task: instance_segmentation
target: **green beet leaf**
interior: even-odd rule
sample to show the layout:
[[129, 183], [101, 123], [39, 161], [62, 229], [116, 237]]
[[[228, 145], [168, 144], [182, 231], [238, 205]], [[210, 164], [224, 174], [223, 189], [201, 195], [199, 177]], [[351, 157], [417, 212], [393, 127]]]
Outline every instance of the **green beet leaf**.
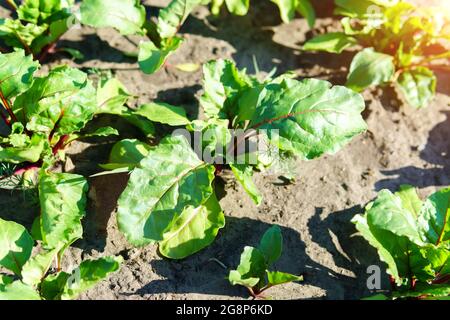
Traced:
[[185, 110], [183, 108], [170, 105], [166, 103], [152, 102], [154, 103], [145, 104], [139, 107], [136, 114], [146, 118], [154, 122], [165, 124], [172, 126], [181, 126], [190, 124], [190, 121], [187, 117]]
[[201, 161], [193, 151], [185, 138], [181, 136], [164, 138], [159, 145], [150, 149], [148, 154], [131, 174], [129, 184], [118, 201], [118, 220], [119, 228], [126, 236], [129, 242], [138, 246], [165, 240], [165, 235], [172, 233], [177, 226], [174, 222], [186, 219], [189, 215], [197, 218], [206, 216], [208, 209], [196, 214], [185, 210], [201, 210], [191, 208], [197, 208], [206, 203], [213, 193], [212, 182], [214, 178], [214, 167]]
[[99, 282], [106, 279], [111, 274], [119, 270], [120, 265], [123, 261], [123, 257], [106, 257], [93, 260], [86, 260], [81, 263], [79, 267], [72, 272], [72, 276], [67, 279], [61, 291], [60, 300], [72, 300], [77, 298], [82, 293], [88, 290], [94, 286]]
[[16, 52], [7, 54], [0, 54], [0, 91], [2, 96], [6, 99], [10, 99], [29, 89], [33, 81], [33, 76], [39, 67], [39, 63], [33, 60], [32, 56], [25, 56], [23, 49]]
[[0, 288], [0, 300], [17, 300], [21, 301], [26, 300], [41, 300], [39, 293], [32, 287], [18, 280], [6, 285], [2, 288]]
[[99, 165], [104, 169], [111, 170], [122, 168], [129, 168], [130, 171], [136, 167], [148, 154], [151, 147], [147, 144], [135, 139], [126, 139], [116, 143], [113, 147], [111, 151], [108, 164]]
[[228, 277], [229, 282], [233, 285], [241, 285], [248, 289], [252, 296], [257, 297], [261, 295], [266, 290], [274, 286], [296, 281], [302, 281], [303, 277], [276, 271], [268, 271], [269, 266], [277, 261], [281, 255], [282, 249], [282, 237], [280, 228], [277, 226], [273, 226], [266, 231], [261, 240], [258, 248], [247, 246], [245, 247], [240, 259], [240, 263], [236, 270], [231, 270]]
[[351, 64], [346, 86], [358, 92], [363, 90], [369, 87], [387, 83], [391, 81], [394, 75], [395, 69], [392, 57], [386, 54], [376, 52], [372, 49], [369, 48], [362, 51], [356, 55]]
[[435, 95], [437, 82], [436, 76], [434, 74], [429, 68], [419, 67], [414, 69], [406, 71], [401, 73], [397, 81], [398, 86], [405, 97], [407, 102], [412, 106], [416, 108], [420, 108], [424, 107], [429, 104], [429, 103]]
[[22, 268], [30, 257], [34, 242], [27, 230], [22, 226], [14, 222], [0, 219], [0, 265], [13, 272], [18, 275], [20, 275]]
[[81, 222], [86, 213], [86, 194], [88, 187], [86, 179], [79, 175], [64, 173], [48, 173], [41, 172], [39, 182], [39, 193], [41, 209], [40, 225], [44, 248], [49, 249], [60, 248], [59, 256], [62, 256], [64, 250], [74, 242], [82, 237], [83, 232]]
[[14, 105], [14, 111], [24, 113], [28, 131], [41, 132], [49, 134], [53, 132], [61, 136], [81, 130], [93, 117], [97, 109], [96, 92], [86, 74], [78, 70], [65, 66], [54, 68], [46, 77], [36, 78], [31, 88], [16, 99]]
[[177, 259], [181, 259], [191, 255], [199, 251], [212, 243], [216, 237], [219, 230], [225, 226], [225, 218], [219, 203], [213, 193], [205, 203], [196, 208], [192, 207], [186, 207], [183, 211], [173, 222], [168, 231], [163, 234], [163, 239], [159, 244], [161, 253], [168, 258]]
[[144, 25], [146, 18], [146, 11], [144, 6], [140, 2], [140, 0], [84, 0], [81, 5], [80, 10], [80, 19], [83, 24], [98, 28], [103, 28], [108, 27], [117, 29], [122, 35], [144, 34]]
[[357, 40], [353, 37], [349, 36], [342, 32], [336, 32], [334, 33], [330, 33], [318, 36], [310, 40], [303, 45], [303, 50], [310, 51], [324, 51], [332, 53], [340, 53], [348, 48], [353, 46], [357, 44]]
[[352, 220], [359, 232], [371, 245], [377, 249], [380, 259], [388, 265], [387, 271], [395, 280], [397, 287], [389, 298], [426, 297], [440, 297], [439, 292], [445, 292], [447, 284], [441, 285], [443, 281], [450, 273], [450, 251], [448, 247], [448, 217], [450, 193], [448, 189], [444, 189], [433, 194], [422, 203], [411, 186], [402, 186], [400, 191], [394, 194], [387, 190], [381, 191], [377, 199], [368, 205], [364, 215], [357, 215]]

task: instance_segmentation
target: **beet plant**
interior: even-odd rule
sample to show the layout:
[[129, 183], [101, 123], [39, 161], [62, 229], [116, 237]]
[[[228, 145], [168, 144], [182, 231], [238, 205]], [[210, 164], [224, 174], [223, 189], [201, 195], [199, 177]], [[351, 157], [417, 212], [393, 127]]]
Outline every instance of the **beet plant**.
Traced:
[[424, 202], [420, 199], [412, 186], [405, 185], [395, 194], [387, 190], [382, 190], [378, 195], [377, 199], [368, 205], [364, 215], [358, 215], [353, 218], [353, 222], [361, 235], [377, 250], [380, 258], [387, 266], [387, 271], [391, 278], [393, 290], [388, 296], [377, 295], [376, 298], [393, 299], [411, 298], [418, 299], [431, 299], [448, 298], [450, 292], [450, 188], [443, 189], [431, 195]]
[[138, 247], [158, 243], [161, 254], [169, 258], [180, 259], [188, 256], [209, 245], [224, 225], [225, 218], [215, 193], [214, 180], [225, 169], [230, 169], [256, 204], [261, 204], [262, 196], [251, 179], [255, 171], [273, 170], [283, 172], [287, 164], [297, 159], [310, 160], [327, 153], [335, 153], [354, 137], [367, 129], [361, 113], [364, 109], [364, 100], [358, 93], [341, 86], [333, 86], [328, 82], [314, 79], [294, 80], [292, 74], [260, 80], [241, 71], [230, 61], [218, 60], [204, 65], [204, 93], [200, 100], [205, 116], [202, 120], [189, 120], [182, 108], [163, 103], [153, 103], [140, 106], [136, 113], [154, 122], [171, 126], [178, 126], [173, 135], [164, 138], [156, 145], [151, 146], [136, 140], [121, 141], [114, 147], [108, 163], [103, 168], [119, 171], [132, 170], [128, 185], [118, 200], [118, 226], [130, 243]]
[[359, 92], [369, 87], [387, 84], [395, 84], [404, 97], [408, 104], [416, 108], [426, 107], [435, 95], [437, 81], [433, 69], [448, 68], [444, 60], [450, 58], [448, 43], [450, 36], [450, 23], [448, 19], [442, 12], [443, 8], [422, 8], [402, 1], [354, 0], [336, 0], [338, 14], [345, 16], [341, 21], [344, 32], [334, 32], [318, 36], [308, 41], [304, 46], [303, 50], [322, 51], [334, 53], [340, 53], [349, 48], [357, 46], [365, 47], [353, 58], [347, 79], [347, 86]]
[[35, 76], [40, 67], [38, 61], [33, 61], [31, 55], [26, 56], [23, 50], [8, 54], [0, 54], [0, 101], [3, 108], [0, 113], [8, 133], [0, 139], [0, 162], [18, 165], [18, 171], [22, 172], [32, 168], [45, 167], [50, 167], [59, 159], [64, 159], [64, 149], [73, 141], [80, 138], [99, 136], [118, 135], [118, 131], [111, 127], [98, 128], [95, 132], [81, 133], [86, 125], [96, 115], [104, 113], [115, 114], [124, 118], [137, 126], [148, 135], [155, 133], [152, 124], [129, 109], [123, 106], [122, 98], [129, 93], [114, 79], [105, 80], [100, 82], [96, 89], [85, 72], [66, 66], [56, 67], [47, 74], [42, 76]]
[[80, 19], [83, 24], [99, 28], [104, 27], [111, 27], [116, 29], [123, 35], [137, 35], [146, 37], [146, 41], [141, 41], [139, 48], [138, 59], [141, 70], [147, 74], [151, 74], [159, 70], [164, 64], [166, 60], [183, 43], [183, 38], [177, 35], [179, 30], [192, 11], [198, 6], [202, 4], [206, 4], [209, 0], [173, 0], [167, 7], [160, 10], [157, 22], [146, 19], [146, 10], [139, 0], [84, 0], [80, 8]]
[[[306, 18], [310, 27], [314, 26], [316, 17], [315, 12], [310, 0], [270, 0], [278, 6], [282, 20], [286, 23], [292, 21], [295, 16], [297, 12]], [[224, 4], [228, 10], [232, 13], [236, 15], [247, 15], [250, 5], [250, 0], [211, 0], [211, 9], [213, 14], [219, 14], [221, 8]]]
[[245, 247], [240, 259], [240, 263], [236, 270], [229, 271], [229, 282], [233, 285], [240, 285], [246, 287], [254, 298], [262, 297], [262, 294], [267, 290], [275, 286], [297, 281], [303, 281], [303, 277], [277, 271], [270, 271], [269, 268], [281, 257], [283, 246], [283, 240], [281, 230], [278, 226], [273, 226], [266, 231], [261, 240], [257, 248], [249, 246]]
[[[0, 266], [10, 271], [11, 274], [0, 274], [0, 300], [61, 300], [74, 299], [80, 294], [119, 269], [122, 257], [107, 257], [94, 260], [84, 260], [75, 270], [63, 271], [62, 262], [65, 250], [73, 243], [82, 237], [83, 232], [81, 220], [86, 214], [86, 201], [87, 181], [81, 176], [73, 174], [59, 173], [49, 173], [42, 169], [39, 174], [39, 180], [38, 187], [41, 211], [32, 228], [32, 236], [23, 226], [11, 221], [0, 220]], [[35, 245], [37, 240], [40, 245]]]
[[14, 18], [0, 19], [0, 39], [8, 48], [4, 48], [0, 51], [7, 52], [11, 51], [9, 48], [17, 49], [23, 49], [27, 54], [31, 54], [38, 60], [43, 61], [48, 55], [57, 52], [65, 52], [76, 58], [82, 58], [82, 54], [76, 50], [69, 48], [57, 48], [57, 43], [61, 36], [65, 34], [76, 21], [74, 14], [72, 13], [74, 6], [74, 0], [25, 0], [18, 6], [14, 0], [7, 1], [13, 12]]

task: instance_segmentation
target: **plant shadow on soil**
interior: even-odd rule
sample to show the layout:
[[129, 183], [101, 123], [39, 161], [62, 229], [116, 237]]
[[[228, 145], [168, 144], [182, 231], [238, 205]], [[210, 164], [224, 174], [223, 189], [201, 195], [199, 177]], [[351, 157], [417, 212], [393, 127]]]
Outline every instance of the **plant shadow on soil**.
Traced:
[[[447, 117], [443, 122], [439, 123], [429, 132], [427, 142], [424, 148], [420, 152], [420, 158], [428, 163], [433, 168], [422, 168], [414, 166], [408, 166], [393, 170], [382, 170], [381, 173], [388, 177], [378, 181], [375, 185], [375, 190], [379, 191], [383, 189], [388, 189], [392, 191], [397, 191], [402, 184], [408, 184], [413, 185], [418, 188], [422, 188], [434, 186], [446, 186], [450, 185], [450, 141], [448, 137], [450, 137], [450, 111], [441, 111]], [[389, 90], [383, 90], [381, 101], [384, 107], [388, 109], [391, 108], [393, 112], [398, 111], [400, 106], [401, 102], [392, 88]], [[450, 74], [439, 71], [435, 71], [438, 80], [436, 89], [437, 93], [450, 96], [450, 87], [448, 84], [450, 80]], [[397, 104], [393, 107], [385, 107], [393, 104]]]
[[[261, 235], [272, 225], [264, 222], [247, 218], [226, 217], [226, 226], [212, 245], [200, 252], [190, 257], [180, 261], [160, 260], [154, 260], [150, 263], [154, 272], [167, 279], [152, 281], [135, 292], [130, 292], [126, 295], [145, 295], [163, 293], [189, 293], [249, 297], [247, 290], [240, 286], [233, 287], [228, 283], [227, 276], [229, 271], [236, 268], [239, 263], [240, 255], [245, 245], [257, 246]], [[306, 252], [306, 247], [298, 232], [290, 228], [282, 227], [283, 240], [283, 253], [280, 259], [271, 269], [296, 274], [303, 274], [306, 280], [295, 285], [310, 285], [325, 289], [329, 297], [335, 297], [341, 294], [336, 284], [342, 281], [350, 284], [354, 279], [336, 273], [310, 259]], [[274, 295], [274, 291], [268, 290], [267, 296]], [[205, 279], [211, 279], [206, 284]], [[283, 290], [281, 285], [278, 290]]]
[[421, 159], [426, 160], [429, 164], [437, 166], [432, 168], [420, 168], [413, 166], [409, 166], [394, 170], [390, 170], [380, 171], [385, 175], [390, 177], [379, 181], [375, 185], [375, 189], [378, 191], [382, 189], [397, 190], [403, 184], [410, 184], [420, 188], [435, 186], [446, 186], [450, 185], [450, 141], [448, 138], [450, 135], [450, 111], [443, 111], [447, 118], [441, 123], [437, 125], [430, 131], [427, 143], [425, 147], [420, 154]]
[[[359, 205], [344, 210], [333, 212], [324, 219], [321, 218], [324, 208], [316, 208], [315, 214], [308, 223], [308, 227], [312, 237], [312, 241], [324, 248], [331, 255], [336, 266], [351, 271], [355, 277], [347, 277], [341, 274], [331, 273], [333, 280], [320, 278], [316, 280], [321, 283], [321, 287], [326, 287], [328, 295], [340, 299], [352, 299], [365, 297], [373, 294], [367, 288], [366, 281], [369, 276], [367, 272], [367, 267], [373, 265], [379, 266], [381, 270], [385, 270], [384, 263], [380, 262], [377, 251], [372, 247], [361, 236], [357, 235], [357, 231], [354, 225], [349, 221], [357, 214], [362, 214], [365, 210]], [[386, 273], [382, 280], [382, 289], [387, 290], [390, 286]]]

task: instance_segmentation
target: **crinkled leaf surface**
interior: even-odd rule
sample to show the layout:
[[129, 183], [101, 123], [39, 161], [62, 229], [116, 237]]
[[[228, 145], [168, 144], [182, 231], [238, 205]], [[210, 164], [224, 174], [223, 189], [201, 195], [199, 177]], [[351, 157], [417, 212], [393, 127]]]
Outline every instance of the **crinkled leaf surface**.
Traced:
[[208, 63], [203, 66], [203, 71], [204, 77], [203, 81], [204, 93], [200, 100], [200, 102], [207, 116], [228, 119], [229, 110], [227, 110], [227, 105], [233, 104], [234, 101], [241, 91], [248, 87], [248, 79], [246, 75], [238, 70], [233, 62], [226, 60], [216, 60]]
[[17, 146], [9, 147], [4, 148], [0, 147], [0, 162], [6, 162], [10, 163], [17, 164], [25, 162], [35, 163], [39, 161], [44, 150], [49, 147], [48, 138], [41, 134], [34, 134], [25, 145], [21, 146]]
[[408, 103], [412, 106], [416, 108], [420, 108], [424, 107], [431, 101], [435, 94], [436, 90], [437, 81], [436, 77], [433, 72], [429, 69], [424, 67], [419, 67], [401, 73], [397, 81], [399, 87], [406, 99]]
[[41, 210], [41, 219], [40, 223], [43, 243], [47, 249], [61, 248], [65, 248], [69, 246], [75, 241], [81, 238], [83, 233], [81, 222], [86, 213], [86, 194], [88, 187], [86, 179], [79, 175], [64, 173], [41, 173], [39, 181], [39, 194]]
[[7, 99], [13, 98], [14, 97], [29, 89], [33, 81], [33, 76], [35, 72], [39, 67], [39, 63], [33, 60], [32, 55], [25, 56], [23, 49], [19, 51], [7, 54], [0, 54], [0, 90], [3, 96]]
[[125, 235], [131, 244], [141, 246], [157, 241], [164, 241], [164, 234], [170, 231], [174, 223], [178, 221], [188, 207], [198, 208], [208, 200], [213, 192], [212, 183], [214, 176], [214, 167], [201, 161], [191, 148], [185, 137], [178, 136], [164, 138], [157, 147], [152, 147], [147, 156], [131, 174], [129, 183], [118, 202], [118, 220], [119, 228]]
[[65, 66], [54, 68], [46, 77], [36, 78], [31, 88], [16, 99], [14, 105], [14, 110], [18, 113], [24, 114], [28, 130], [36, 132], [43, 132], [47, 133], [54, 132], [60, 135], [69, 134], [81, 130], [87, 122], [91, 120], [97, 110], [96, 92], [94, 88], [84, 72]]
[[286, 79], [278, 83], [267, 84], [261, 92], [251, 115], [246, 111], [248, 115], [242, 119], [250, 122], [249, 127], [254, 129], [265, 130], [270, 141], [282, 150], [291, 152], [304, 159], [314, 159], [326, 153], [335, 153], [354, 137], [367, 129], [361, 114], [365, 107], [363, 98], [358, 94], [344, 87], [338, 86], [333, 87], [330, 83], [322, 80], [308, 79], [301, 81]]

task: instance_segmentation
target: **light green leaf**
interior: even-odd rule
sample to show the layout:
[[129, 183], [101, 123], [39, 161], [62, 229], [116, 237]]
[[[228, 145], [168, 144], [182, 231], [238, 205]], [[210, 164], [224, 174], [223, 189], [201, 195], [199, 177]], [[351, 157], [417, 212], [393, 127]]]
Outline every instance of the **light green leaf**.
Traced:
[[[360, 234], [363, 237], [377, 250], [381, 261], [385, 262], [388, 265], [387, 272], [389, 274], [395, 279], [397, 283], [401, 284], [402, 280], [399, 274], [399, 271], [396, 262], [395, 255], [394, 246], [391, 248], [385, 248], [383, 244], [378, 239], [374, 234], [370, 228], [367, 221], [367, 217], [362, 215], [356, 215], [352, 220]], [[393, 244], [395, 244], [396, 240], [392, 235], [392, 233], [387, 233], [389, 236], [388, 240]], [[389, 252], [394, 251], [394, 253]]]
[[257, 187], [254, 183], [252, 179], [253, 173], [253, 167], [247, 165], [237, 164], [229, 164], [237, 180], [240, 182], [244, 189], [250, 196], [256, 205], [260, 205], [262, 201], [262, 196]]
[[436, 245], [450, 240], [450, 188], [445, 188], [433, 194], [425, 201], [419, 216], [418, 222], [420, 231], [424, 238], [431, 243]]
[[45, 149], [49, 147], [48, 140], [46, 137], [41, 134], [34, 134], [29, 141], [27, 145], [20, 147], [10, 147], [4, 148], [0, 147], [0, 162], [6, 162], [10, 163], [17, 164], [25, 162], [35, 163], [39, 161], [41, 156]]
[[62, 300], [70, 300], [75, 299], [82, 293], [88, 290], [94, 286], [99, 282], [106, 279], [110, 274], [119, 270], [120, 266], [123, 261], [122, 257], [106, 257], [95, 260], [91, 260], [83, 261], [77, 269], [73, 271], [72, 276], [73, 276], [73, 280], [69, 277], [65, 285], [60, 298]]
[[287, 23], [294, 19], [297, 8], [297, 7], [299, 0], [270, 0], [274, 3], [279, 7], [281, 17], [283, 21], [283, 22]]
[[371, 48], [366, 48], [355, 56], [352, 62], [347, 80], [346, 86], [354, 90], [359, 92], [369, 87], [384, 84], [391, 81], [395, 72], [395, 68], [392, 56], [385, 54], [376, 52]]
[[98, 109], [96, 113], [99, 114], [103, 113], [110, 114], [118, 114], [120, 115], [123, 111], [123, 109], [128, 109], [124, 106], [129, 100], [132, 96], [127, 89], [118, 79], [114, 78], [109, 78], [111, 79], [101, 80], [99, 83], [97, 90], [97, 99]]
[[157, 241], [164, 240], [164, 235], [188, 207], [198, 208], [208, 200], [213, 193], [212, 182], [214, 178], [214, 167], [201, 161], [191, 148], [185, 137], [178, 136], [164, 138], [159, 145], [150, 149], [148, 155], [132, 173], [127, 187], [120, 197], [118, 203], [118, 222], [119, 228], [125, 235], [130, 243], [137, 246], [142, 246]]
[[397, 81], [400, 89], [409, 104], [415, 108], [421, 108], [427, 106], [429, 102], [433, 99], [436, 91], [437, 80], [435, 75], [430, 69], [423, 67], [418, 67], [411, 70], [405, 71], [401, 73]]
[[140, 68], [144, 73], [148, 74], [152, 74], [159, 70], [163, 66], [167, 59], [173, 52], [177, 50], [183, 41], [183, 38], [175, 37], [165, 41], [162, 47], [156, 46], [153, 42], [149, 41], [144, 41], [140, 43], [139, 47], [139, 51], [138, 60]]
[[268, 267], [275, 262], [280, 258], [282, 252], [283, 240], [280, 227], [276, 225], [274, 225], [266, 231], [262, 238], [258, 247], [259, 251], [263, 254], [266, 260]]
[[303, 281], [303, 277], [301, 276], [292, 275], [292, 274], [275, 271], [276, 272], [267, 271], [268, 282], [270, 286], [274, 286], [283, 284], [296, 281]]
[[399, 197], [401, 200], [403, 208], [404, 208], [410, 211], [416, 219], [418, 217], [421, 210], [423, 204], [421, 200], [418, 196], [416, 191], [414, 187], [409, 185], [401, 185], [399, 191], [394, 194]]
[[333, 87], [330, 83], [322, 80], [308, 79], [301, 81], [286, 79], [279, 83], [268, 83], [261, 92], [256, 106], [246, 106], [254, 109], [253, 114], [246, 117], [241, 116], [241, 120], [248, 120], [250, 128], [259, 130], [266, 135], [271, 144], [284, 151], [290, 152], [303, 159], [314, 159], [326, 153], [335, 153], [355, 136], [365, 131], [367, 127], [361, 115], [365, 107], [363, 98], [358, 94], [344, 87], [338, 86]]
[[310, 0], [298, 0], [297, 9], [297, 10], [302, 16], [306, 18], [307, 21], [310, 28], [313, 28], [315, 24], [316, 18], [316, 14], [314, 8], [311, 3]]
[[233, 14], [243, 16], [247, 14], [249, 9], [250, 4], [250, 0], [225, 0], [226, 5], [228, 10]]
[[16, 281], [6, 285], [0, 289], [0, 300], [21, 300], [19, 301], [28, 300], [41, 300], [39, 293], [32, 287], [27, 285], [20, 281]]
[[253, 277], [257, 277], [261, 279], [264, 275], [267, 268], [267, 264], [266, 264], [264, 255], [257, 249], [252, 247], [246, 246], [242, 254], [241, 253], [240, 263], [237, 270], [244, 278]]
[[86, 213], [86, 193], [88, 189], [88, 185], [86, 179], [79, 175], [64, 173], [41, 173], [39, 181], [39, 189], [41, 212], [41, 219], [40, 223], [43, 242], [44, 247], [48, 249], [63, 248], [59, 255], [62, 255], [63, 251], [74, 242], [82, 237], [83, 232], [81, 222]]
[[419, 245], [423, 244], [417, 226], [414, 214], [408, 210], [404, 208], [401, 198], [393, 194], [388, 190], [383, 190], [379, 192], [378, 197], [373, 203], [371, 207], [367, 212], [367, 219], [369, 226], [388, 231], [400, 237], [405, 236], [413, 242]]
[[99, 128], [95, 131], [94, 132], [82, 135], [83, 138], [90, 137], [105, 137], [113, 135], [119, 136], [119, 132], [117, 129], [107, 126], [108, 127], [103, 127]]
[[346, 49], [353, 46], [357, 43], [356, 39], [341, 32], [336, 32], [332, 33], [329, 33], [315, 37], [304, 44], [303, 50], [310, 51], [324, 51], [332, 53], [341, 53]]
[[256, 286], [260, 281], [260, 278], [252, 278], [252, 277], [244, 279], [240, 273], [236, 270], [231, 270], [233, 271], [230, 271], [228, 279], [232, 286], [233, 285], [240, 285], [248, 288], [252, 288]]
[[135, 139], [126, 139], [116, 143], [113, 147], [111, 151], [108, 164], [100, 165], [103, 169], [110, 170], [121, 168], [129, 168], [131, 172], [140, 162], [143, 159], [147, 156], [151, 147], [147, 144]]
[[244, 72], [239, 72], [234, 63], [227, 60], [216, 60], [208, 63], [203, 66], [204, 79], [203, 80], [204, 93], [200, 100], [200, 102], [208, 117], [214, 117], [226, 119], [228, 110], [225, 103], [228, 99], [230, 105], [233, 101], [242, 90], [247, 87], [247, 83], [248, 79]]
[[81, 5], [80, 10], [80, 19], [82, 23], [93, 27], [100, 28], [109, 27], [114, 28], [124, 35], [131, 35], [136, 34], [143, 35], [144, 33], [143, 29], [146, 18], [146, 14], [145, 7], [140, 2], [140, 0], [84, 0]]
[[66, 66], [54, 68], [46, 77], [36, 78], [31, 88], [16, 99], [14, 103], [14, 111], [24, 114], [28, 130], [36, 132], [43, 132], [48, 134], [53, 131], [55, 134], [64, 135], [79, 131], [92, 119], [97, 109], [96, 96], [96, 92], [90, 81], [85, 73], [73, 68]]
[[205, 3], [205, 0], [172, 0], [169, 5], [161, 10], [159, 14], [157, 29], [158, 33], [162, 39], [167, 39], [171, 38], [175, 36], [182, 25], [191, 13], [197, 6]]
[[144, 104], [137, 109], [135, 113], [152, 121], [173, 126], [182, 126], [190, 124], [190, 120], [188, 119], [184, 108], [173, 106], [169, 104], [165, 103], [157, 102], [152, 103]]
[[197, 252], [211, 244], [214, 240], [220, 228], [223, 228], [225, 224], [225, 218], [219, 203], [213, 193], [206, 202], [197, 208], [191, 207], [186, 207], [183, 211], [173, 222], [168, 231], [163, 234], [163, 239], [159, 244], [160, 252], [165, 256], [172, 259], [182, 259]]
[[17, 275], [20, 275], [23, 265], [27, 262], [30, 257], [34, 242], [28, 232], [23, 226], [11, 221], [7, 221], [0, 218], [0, 265], [13, 272]]
[[46, 275], [51, 266], [52, 262], [57, 258], [58, 252], [61, 248], [57, 248], [52, 250], [42, 252], [28, 260], [23, 267], [21, 275], [22, 275], [22, 281], [26, 284], [31, 286], [35, 286], [39, 284]]
[[152, 123], [144, 118], [135, 114], [134, 111], [125, 106], [125, 105], [132, 96], [121, 82], [115, 78], [100, 81], [97, 91], [97, 100], [98, 108], [95, 114], [109, 114], [119, 116], [121, 117], [138, 128], [147, 136], [154, 136], [155, 133], [155, 129]]
[[53, 20], [51, 16], [61, 15], [61, 11], [63, 11], [73, 5], [73, 1], [53, 0], [24, 0], [18, 8], [17, 12], [19, 19], [32, 23], [37, 24], [41, 24]]
[[29, 89], [33, 81], [33, 76], [39, 67], [39, 63], [33, 60], [32, 55], [26, 56], [23, 50], [21, 50], [7, 54], [0, 54], [0, 91], [5, 98], [6, 99], [10, 99]]

